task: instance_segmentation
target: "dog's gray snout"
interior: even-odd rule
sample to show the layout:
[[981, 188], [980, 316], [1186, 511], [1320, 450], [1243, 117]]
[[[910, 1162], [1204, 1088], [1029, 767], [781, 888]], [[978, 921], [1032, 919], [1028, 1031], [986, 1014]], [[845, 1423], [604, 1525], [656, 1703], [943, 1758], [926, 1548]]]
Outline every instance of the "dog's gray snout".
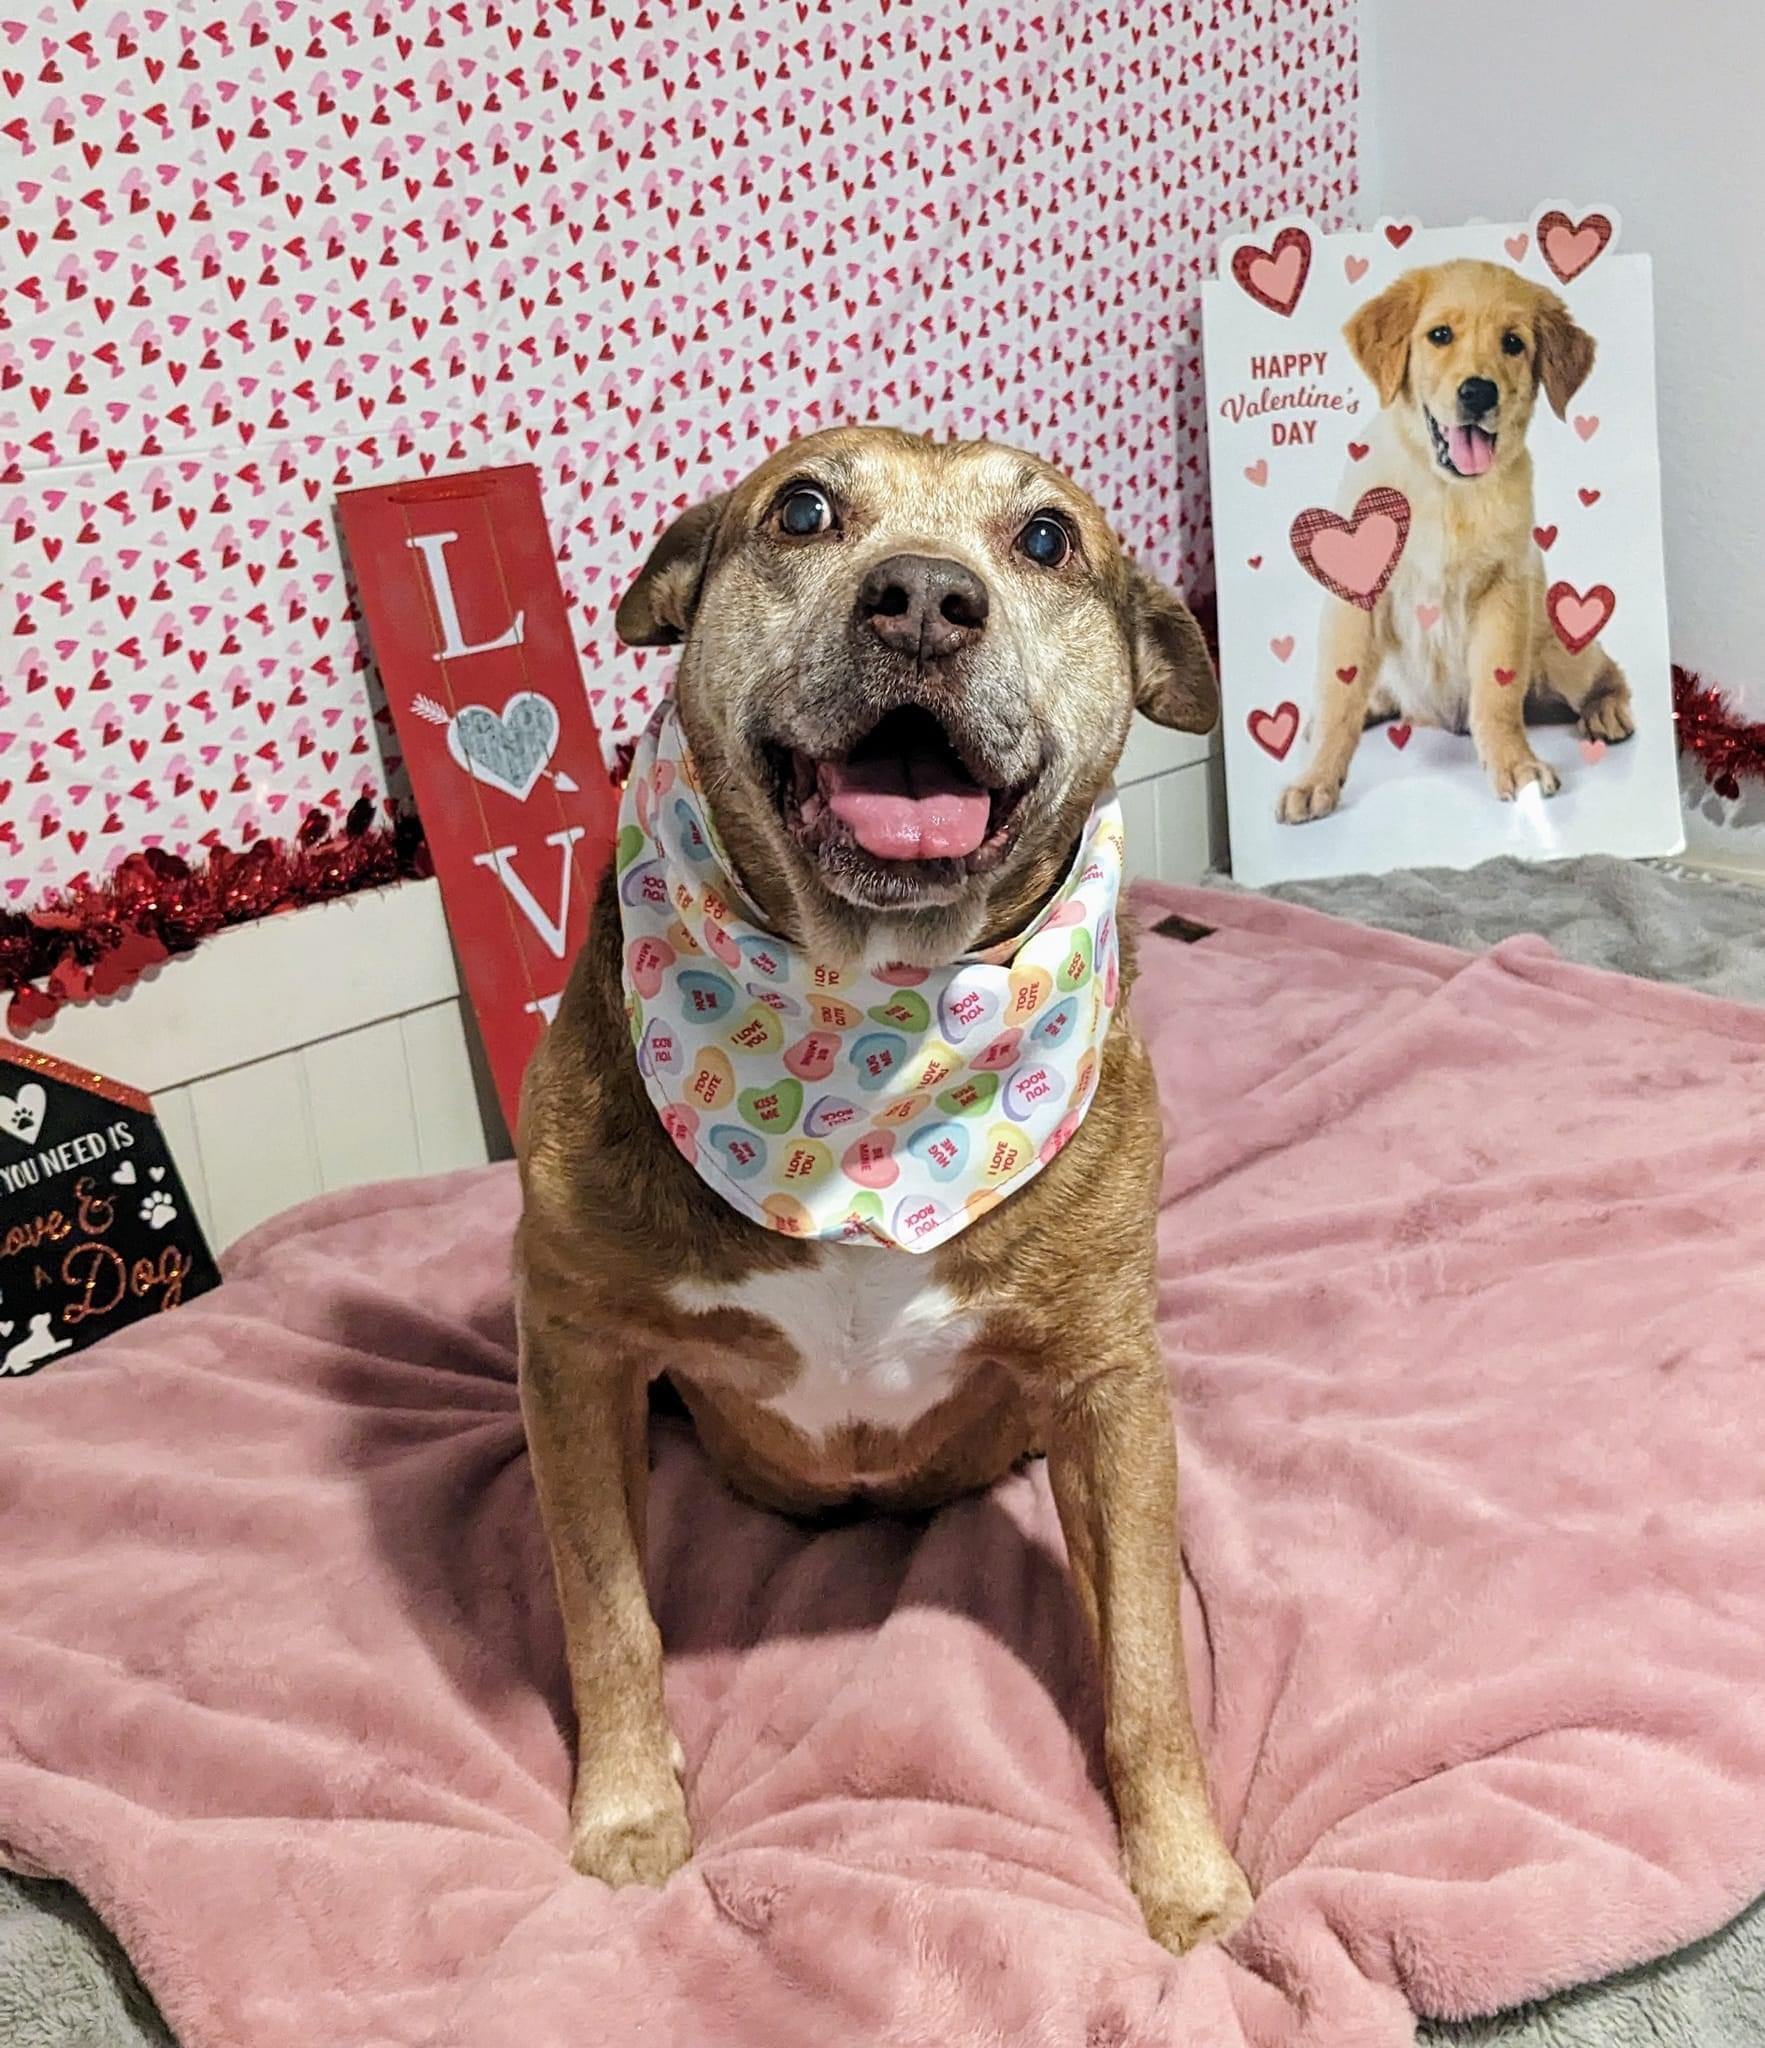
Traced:
[[890, 650], [919, 658], [944, 658], [972, 642], [984, 631], [989, 611], [989, 592], [979, 575], [952, 559], [900, 553], [873, 566], [859, 587], [856, 609], [858, 623], [867, 626]]
[[1472, 377], [1464, 379], [1458, 388], [1458, 397], [1466, 422], [1474, 422], [1497, 405], [1500, 396], [1498, 387], [1494, 381], [1483, 377]]

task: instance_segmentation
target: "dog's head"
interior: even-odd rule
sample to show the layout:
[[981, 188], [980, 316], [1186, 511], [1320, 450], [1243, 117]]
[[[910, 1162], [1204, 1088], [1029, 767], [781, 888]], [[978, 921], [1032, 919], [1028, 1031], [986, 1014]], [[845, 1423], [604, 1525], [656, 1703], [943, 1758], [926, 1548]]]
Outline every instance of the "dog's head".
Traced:
[[1063, 873], [1092, 802], [1115, 768], [1135, 705], [1160, 723], [1202, 733], [1215, 722], [1218, 694], [1202, 637], [1186, 608], [1127, 559], [1090, 498], [1050, 465], [994, 443], [932, 443], [899, 430], [855, 426], [821, 432], [783, 447], [733, 491], [687, 511], [664, 534], [616, 613], [620, 636], [637, 645], [685, 642], [674, 689], [710, 810], [745, 888], [780, 929], [821, 956], [937, 964], [1010, 927]]
[[1471, 481], [1499, 474], [1523, 454], [1526, 430], [1541, 388], [1560, 419], [1592, 368], [1596, 346], [1555, 293], [1496, 263], [1460, 260], [1407, 272], [1353, 315], [1343, 331], [1357, 360], [1378, 389], [1382, 407], [1394, 408], [1406, 440], [1446, 478]]

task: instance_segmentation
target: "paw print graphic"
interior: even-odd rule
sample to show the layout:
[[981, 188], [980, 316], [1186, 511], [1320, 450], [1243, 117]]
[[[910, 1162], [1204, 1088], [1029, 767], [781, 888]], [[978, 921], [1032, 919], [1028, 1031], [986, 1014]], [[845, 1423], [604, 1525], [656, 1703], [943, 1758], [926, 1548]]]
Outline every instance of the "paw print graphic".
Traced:
[[148, 1194], [141, 1203], [140, 1212], [143, 1221], [156, 1230], [162, 1229], [177, 1217], [178, 1212], [171, 1195], [163, 1191], [155, 1191]]

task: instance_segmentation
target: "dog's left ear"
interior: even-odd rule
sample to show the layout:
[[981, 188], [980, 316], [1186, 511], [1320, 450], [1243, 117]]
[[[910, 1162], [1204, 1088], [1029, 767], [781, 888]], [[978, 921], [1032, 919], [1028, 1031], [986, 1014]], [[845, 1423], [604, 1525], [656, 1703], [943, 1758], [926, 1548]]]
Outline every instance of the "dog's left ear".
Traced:
[[1596, 341], [1576, 323], [1562, 300], [1553, 294], [1543, 295], [1535, 326], [1536, 365], [1538, 378], [1557, 417], [1566, 419], [1569, 403], [1591, 372], [1596, 354]]
[[719, 523], [728, 498], [727, 492], [684, 511], [661, 535], [639, 574], [616, 608], [614, 624], [621, 641], [633, 646], [673, 645], [686, 638]]
[[1183, 602], [1131, 560], [1124, 613], [1133, 671], [1136, 709], [1161, 725], [1200, 734], [1212, 730], [1219, 713], [1219, 692], [1212, 663], [1200, 628]]

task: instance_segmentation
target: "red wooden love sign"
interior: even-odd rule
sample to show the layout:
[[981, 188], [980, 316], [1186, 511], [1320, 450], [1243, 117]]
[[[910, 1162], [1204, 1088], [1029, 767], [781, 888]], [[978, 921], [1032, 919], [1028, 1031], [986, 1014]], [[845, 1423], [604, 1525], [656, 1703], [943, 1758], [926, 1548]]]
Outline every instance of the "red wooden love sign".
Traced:
[[615, 840], [617, 805], [588, 705], [533, 466], [522, 464], [344, 492], [338, 504], [373, 651], [392, 710], [472, 1002], [505, 1114], [514, 1127], [522, 1073], [561, 996], [567, 969], [587, 931], [594, 894]]

